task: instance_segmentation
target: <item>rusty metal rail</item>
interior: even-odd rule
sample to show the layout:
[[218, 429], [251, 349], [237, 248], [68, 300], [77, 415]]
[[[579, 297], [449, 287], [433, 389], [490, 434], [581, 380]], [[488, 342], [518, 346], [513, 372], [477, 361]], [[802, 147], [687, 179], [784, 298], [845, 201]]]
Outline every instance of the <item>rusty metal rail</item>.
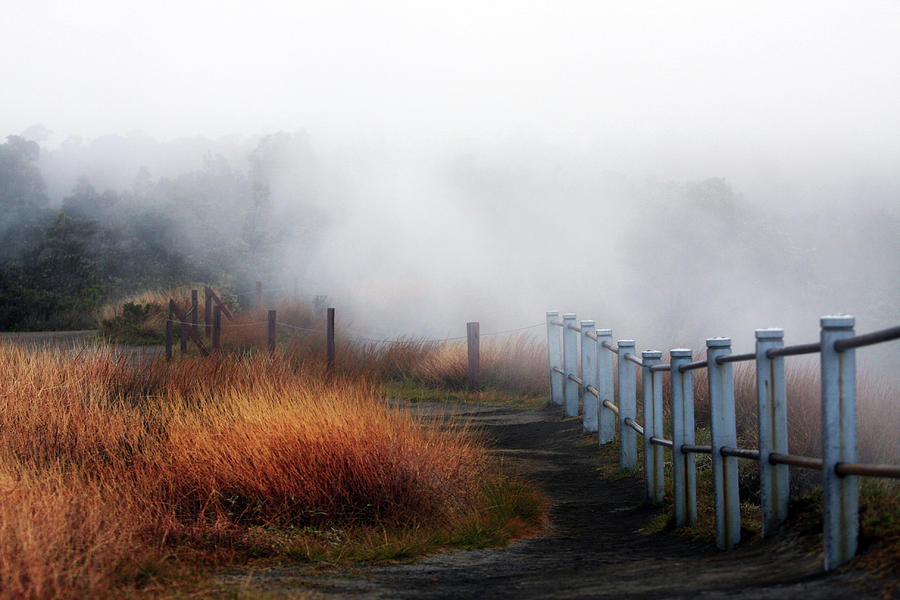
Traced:
[[833, 348], [838, 352], [842, 352], [847, 349], [871, 345], [892, 340], [900, 339], [900, 326], [897, 326], [853, 337], [841, 339], [834, 342]]
[[679, 365], [678, 369], [680, 373], [684, 373], [684, 372], [707, 367], [707, 360], [701, 360]]
[[553, 371], [557, 373], [565, 376], [566, 375], [565, 371], [558, 367], [553, 367]]
[[791, 346], [786, 346], [779, 348], [772, 348], [766, 352], [766, 357], [771, 359], [780, 356], [791, 356], [817, 353], [821, 351], [821, 345], [818, 341], [814, 343], [802, 344]]
[[639, 424], [629, 417], [624, 418], [624, 423], [638, 433], [643, 436], [645, 433], [644, 428]]
[[602, 347], [612, 352], [613, 353], [618, 355], [618, 349], [614, 346], [608, 342], [605, 341], [601, 343]]
[[756, 359], [756, 353], [731, 354], [729, 355], [720, 356], [716, 358], [716, 364], [722, 364], [734, 362], [750, 361]]
[[760, 456], [759, 450], [753, 449], [747, 449], [728, 447], [723, 447], [720, 448], [719, 452], [721, 456], [728, 456], [746, 459], [759, 460]]
[[595, 331], [588, 331], [584, 332], [585, 337], [586, 336], [590, 339], [594, 341], [599, 341], [599, 337], [596, 333]]
[[617, 406], [608, 400], [604, 400], [602, 404], [605, 407], [613, 412], [617, 415], [619, 414], [619, 410]]
[[550, 324], [555, 326], [564, 327], [564, 323], [563, 322], [554, 320], [555, 321], [551, 321]]
[[814, 470], [823, 470], [823, 459], [798, 455], [794, 455], [777, 453], [770, 453], [768, 459], [769, 463], [775, 465], [782, 464], [804, 468]]
[[600, 395], [600, 393], [598, 389], [591, 385], [589, 385], [585, 386], [585, 392], [586, 390], [589, 394], [590, 393], [599, 399]]
[[650, 367], [650, 372], [666, 372], [671, 371], [671, 364], [655, 364]]
[[651, 436], [648, 441], [652, 444], [670, 448], [674, 448], [674, 442], [668, 439], [655, 437], [656, 436]]
[[643, 366], [643, 362], [640, 358], [635, 355], [630, 353], [626, 353], [624, 356], [624, 359], [629, 361], [639, 366]]
[[679, 451], [683, 454], [688, 454], [692, 453], [701, 454], [712, 454], [712, 447], [707, 445], [682, 444]]
[[900, 478], [900, 466], [895, 465], [877, 464], [847, 463], [837, 463], [835, 466], [835, 472], [841, 476], [854, 475], [878, 477], [891, 478]]
[[568, 324], [565, 326], [570, 330], [581, 333], [582, 331], [581, 327], [576, 325]]
[[580, 386], [584, 384], [583, 383], [582, 379], [574, 375], [568, 373], [567, 378], [570, 380], [576, 383]]

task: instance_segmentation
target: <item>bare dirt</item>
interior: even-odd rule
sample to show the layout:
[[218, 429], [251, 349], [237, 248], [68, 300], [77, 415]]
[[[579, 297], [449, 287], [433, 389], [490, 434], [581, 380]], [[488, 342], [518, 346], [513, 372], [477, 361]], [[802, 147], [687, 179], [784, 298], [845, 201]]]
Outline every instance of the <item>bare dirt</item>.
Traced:
[[[580, 419], [561, 419], [559, 407], [530, 411], [467, 405], [454, 407], [457, 415], [481, 423], [505, 471], [535, 482], [551, 502], [548, 529], [538, 537], [520, 540], [503, 549], [447, 552], [412, 563], [375, 566], [293, 566], [228, 572], [217, 579], [224, 591], [239, 588], [252, 597], [301, 598], [453, 599], [460, 598], [663, 598], [878, 598], [885, 583], [854, 570], [824, 574], [821, 555], [787, 534], [720, 553], [714, 546], [666, 532], [648, 534], [641, 531], [662, 509], [644, 505], [642, 483], [635, 477], [604, 479], [599, 471], [605, 460], [595, 447], [596, 439], [582, 433]], [[419, 410], [444, 412], [448, 405], [421, 404]]]

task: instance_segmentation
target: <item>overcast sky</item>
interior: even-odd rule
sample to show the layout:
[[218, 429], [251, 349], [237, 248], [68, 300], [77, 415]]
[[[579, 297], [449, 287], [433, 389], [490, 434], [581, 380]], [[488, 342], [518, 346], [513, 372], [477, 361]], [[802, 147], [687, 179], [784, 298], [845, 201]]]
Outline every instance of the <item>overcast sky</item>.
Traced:
[[231, 1], [6, 0], [0, 22], [0, 129], [8, 135], [40, 122], [61, 137], [75, 134], [87, 137], [140, 130], [158, 138], [305, 129], [316, 139], [493, 139], [521, 136], [574, 145], [628, 140], [628, 144], [716, 152], [728, 147], [779, 152], [829, 142], [830, 151], [900, 155], [900, 4], [896, 2], [656, 2], [398, 1], [348, 2]]

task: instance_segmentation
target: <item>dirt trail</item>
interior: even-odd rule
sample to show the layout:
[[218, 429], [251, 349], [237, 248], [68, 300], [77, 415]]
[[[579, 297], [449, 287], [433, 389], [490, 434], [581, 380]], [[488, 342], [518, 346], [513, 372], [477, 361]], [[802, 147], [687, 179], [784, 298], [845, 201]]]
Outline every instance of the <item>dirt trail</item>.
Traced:
[[[537, 483], [552, 502], [549, 530], [539, 538], [521, 540], [504, 549], [450, 552], [413, 563], [353, 569], [288, 567], [224, 575], [219, 579], [225, 588], [241, 587], [279, 597], [456, 599], [461, 598], [701, 598], [819, 598], [878, 597], [881, 582], [869, 580], [858, 572], [824, 575], [821, 556], [803, 551], [797, 543], [783, 537], [723, 553], [708, 544], [687, 540], [667, 533], [645, 534], [637, 532], [660, 510], [642, 506], [642, 484], [632, 479], [602, 480], [597, 470], [603, 459], [581, 431], [580, 420], [561, 420], [557, 407], [534, 411], [458, 405], [456, 414], [483, 424], [507, 470]], [[422, 405], [422, 410], [443, 410], [447, 407]]]

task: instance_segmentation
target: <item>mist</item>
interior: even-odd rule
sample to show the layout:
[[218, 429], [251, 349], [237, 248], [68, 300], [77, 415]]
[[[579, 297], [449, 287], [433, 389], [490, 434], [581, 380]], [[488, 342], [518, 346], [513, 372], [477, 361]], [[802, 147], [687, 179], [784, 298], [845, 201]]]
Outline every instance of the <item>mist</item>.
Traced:
[[[738, 351], [750, 349], [755, 327], [784, 326], [788, 343], [816, 340], [819, 315], [842, 312], [856, 315], [859, 332], [900, 322], [900, 81], [900, 8], [894, 3], [712, 3], [673, 6], [666, 3], [456, 3], [438, 7], [404, 2], [300, 4], [164, 3], [137, 9], [101, 1], [72, 6], [41, 2], [16, 5], [0, 31], [5, 57], [0, 68], [8, 92], [0, 98], [0, 131], [36, 141], [48, 206], [62, 207], [80, 179], [122, 197], [136, 220], [146, 205], [169, 207], [171, 239], [187, 257], [208, 242], [204, 235], [239, 239], [250, 217], [269, 242], [264, 252], [237, 243], [231, 260], [243, 279], [328, 297], [355, 332], [372, 337], [461, 335], [467, 321], [478, 320], [485, 332], [541, 323], [547, 310], [571, 311], [638, 343], [638, 348], [702, 347], [705, 337], [732, 336]], [[225, 188], [190, 174], [227, 171]], [[28, 61], [14, 61], [11, 49], [28, 47]]]

